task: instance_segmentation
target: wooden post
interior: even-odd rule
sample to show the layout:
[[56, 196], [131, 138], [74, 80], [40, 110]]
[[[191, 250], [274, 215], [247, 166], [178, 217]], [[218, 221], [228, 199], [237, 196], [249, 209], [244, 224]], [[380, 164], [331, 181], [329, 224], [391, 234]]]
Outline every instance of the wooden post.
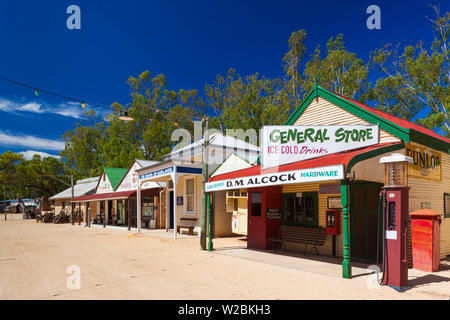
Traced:
[[343, 215], [343, 257], [344, 259], [342, 263], [342, 272], [343, 278], [350, 279], [352, 278], [351, 266], [350, 253], [350, 246], [349, 242], [350, 236], [349, 231], [349, 204], [348, 197], [349, 199], [348, 188], [348, 180], [341, 180], [341, 202], [343, 207], [342, 211]]
[[130, 204], [130, 198], [128, 198], [127, 201], [127, 207], [128, 223], [128, 230], [131, 230], [131, 219]]
[[213, 250], [212, 233], [212, 218], [211, 193], [207, 193], [207, 199], [208, 217], [208, 251], [212, 251]]
[[141, 213], [142, 208], [141, 189], [140, 182], [138, 179], [137, 194], [137, 229], [139, 234], [141, 231]]
[[202, 183], [201, 206], [201, 226], [200, 241], [201, 249], [206, 250], [207, 248], [206, 238], [207, 218], [207, 211], [208, 206], [205, 193], [205, 185], [208, 180], [208, 161], [207, 156], [209, 139], [208, 128], [208, 119], [205, 115], [202, 120], [202, 124], [204, 125], [203, 141], [202, 148]]

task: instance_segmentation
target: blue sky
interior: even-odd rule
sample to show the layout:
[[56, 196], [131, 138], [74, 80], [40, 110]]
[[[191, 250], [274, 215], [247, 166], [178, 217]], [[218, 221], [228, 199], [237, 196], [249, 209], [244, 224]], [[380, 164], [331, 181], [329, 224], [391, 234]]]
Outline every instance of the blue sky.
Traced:
[[[402, 1], [225, 1], [83, 1], [79, 0], [29, 1], [3, 1], [0, 5], [0, 33], [3, 44], [0, 54], [0, 76], [8, 78], [65, 95], [108, 106], [115, 101], [125, 104], [129, 101], [129, 89], [125, 83], [128, 77], [148, 70], [154, 75], [162, 73], [167, 77], [169, 89], [198, 89], [202, 95], [205, 84], [213, 82], [217, 74], [225, 74], [231, 66], [243, 75], [259, 72], [269, 77], [279, 77], [282, 72], [282, 58], [287, 50], [287, 41], [293, 30], [306, 29], [308, 33], [306, 44], [311, 53], [317, 43], [324, 46], [330, 37], [343, 33], [347, 49], [366, 60], [372, 50], [390, 42], [414, 43], [423, 39], [427, 47], [432, 39], [430, 25], [425, 16], [433, 14], [428, 6], [433, 0]], [[37, 98], [32, 90], [0, 81], [0, 153], [9, 150], [16, 152], [28, 151], [27, 156], [39, 151], [56, 156], [63, 147], [62, 134], [76, 126], [82, 111], [80, 104], [41, 93]], [[381, 30], [366, 29], [366, 7], [376, 3], [381, 9]], [[81, 30], [70, 30], [66, 28], [67, 6], [77, 4], [81, 9]], [[448, 2], [441, 1], [441, 11], [449, 10]], [[99, 110], [103, 116], [108, 110]]]

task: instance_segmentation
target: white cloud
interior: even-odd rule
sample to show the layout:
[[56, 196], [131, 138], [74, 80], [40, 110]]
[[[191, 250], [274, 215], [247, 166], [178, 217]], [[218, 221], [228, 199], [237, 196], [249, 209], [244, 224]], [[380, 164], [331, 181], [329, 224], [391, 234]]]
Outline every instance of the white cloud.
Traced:
[[46, 110], [41, 109], [41, 106], [43, 105], [33, 102], [23, 105], [18, 107], [16, 110], [23, 111], [38, 113], [42, 113]]
[[59, 151], [64, 149], [64, 142], [61, 140], [52, 140], [28, 135], [14, 134], [7, 132], [0, 131], [0, 145], [5, 146], [19, 146], [31, 148], [35, 149], [52, 150]]
[[87, 104], [86, 108], [82, 108], [81, 103], [72, 101], [61, 103], [57, 105], [53, 105], [43, 104], [33, 101], [25, 102], [18, 102], [4, 98], [0, 98], [0, 110], [5, 112], [14, 113], [22, 112], [37, 113], [41, 114], [43, 113], [56, 114], [67, 117], [79, 119], [83, 117], [83, 112], [89, 109], [94, 109], [99, 116], [103, 118], [111, 111], [105, 108], [106, 109], [93, 108]]
[[44, 152], [36, 151], [32, 150], [29, 150], [25, 151], [18, 152], [23, 155], [26, 160], [28, 160], [32, 159], [35, 154], [39, 155], [42, 157], [40, 158], [53, 157], [59, 159], [60, 159], [60, 156], [56, 155], [54, 155]]

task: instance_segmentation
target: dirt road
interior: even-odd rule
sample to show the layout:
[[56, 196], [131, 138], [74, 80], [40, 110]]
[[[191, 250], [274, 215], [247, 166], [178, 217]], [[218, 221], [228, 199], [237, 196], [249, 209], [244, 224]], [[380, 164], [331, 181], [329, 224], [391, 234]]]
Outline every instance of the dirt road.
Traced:
[[[199, 238], [187, 238], [174, 240], [164, 232], [149, 232], [134, 236], [134, 232], [99, 228], [86, 228], [81, 226], [46, 224], [20, 220], [6, 221], [0, 220], [0, 299], [283, 299], [449, 299], [450, 287], [450, 268], [430, 275], [410, 269], [410, 282], [414, 286], [402, 294], [390, 288], [370, 285], [370, 276], [365, 275], [349, 280], [313, 272], [315, 263], [318, 269], [328, 267], [324, 262], [298, 259], [298, 265], [305, 264], [313, 267], [303, 270], [273, 263], [268, 263], [228, 254], [223, 250], [211, 253], [199, 250]], [[72, 265], [78, 266], [80, 271], [80, 289], [68, 289], [67, 284], [67, 268]], [[218, 239], [215, 245], [220, 246], [236, 245], [236, 239]]]

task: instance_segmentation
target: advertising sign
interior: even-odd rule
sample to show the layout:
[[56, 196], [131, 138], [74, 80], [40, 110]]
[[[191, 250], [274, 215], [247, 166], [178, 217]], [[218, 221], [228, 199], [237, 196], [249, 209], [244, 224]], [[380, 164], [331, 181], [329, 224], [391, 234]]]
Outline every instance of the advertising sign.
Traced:
[[129, 171], [120, 184], [117, 189], [117, 191], [122, 191], [135, 190], [137, 189], [138, 175], [136, 171], [137, 170], [141, 168], [141, 167], [138, 163], [134, 163], [133, 167]]
[[432, 181], [441, 181], [442, 173], [442, 169], [441, 162], [442, 158], [440, 153], [431, 151], [425, 148], [420, 147], [406, 143], [405, 144], [405, 155], [413, 158], [413, 163], [408, 163], [408, 176], [411, 177], [421, 178], [422, 179]]
[[339, 197], [328, 197], [327, 200], [327, 205], [328, 209], [342, 209], [343, 207], [341, 202], [341, 198]]
[[372, 145], [378, 144], [379, 140], [378, 125], [330, 125], [328, 126], [264, 126], [261, 131], [261, 141], [262, 157], [261, 165], [263, 169], [323, 156], [329, 154], [355, 149]]
[[205, 188], [206, 192], [225, 190], [229, 190], [241, 188], [250, 188], [267, 186], [299, 183], [320, 181], [339, 180], [344, 178], [344, 165], [332, 165], [334, 166], [329, 166], [281, 172], [270, 173], [253, 176], [229, 179], [213, 182], [209, 182], [205, 184]]

